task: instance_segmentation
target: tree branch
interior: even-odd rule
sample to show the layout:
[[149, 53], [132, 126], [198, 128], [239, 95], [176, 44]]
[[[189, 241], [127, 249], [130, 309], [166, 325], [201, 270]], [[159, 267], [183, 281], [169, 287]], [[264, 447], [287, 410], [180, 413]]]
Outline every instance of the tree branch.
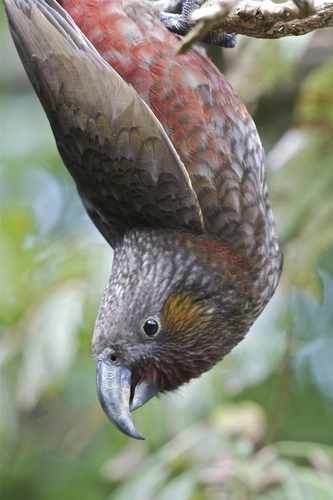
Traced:
[[207, 0], [200, 8], [192, 13], [191, 20], [197, 23], [194, 29], [184, 38], [180, 48], [180, 52], [184, 51], [191, 45], [204, 38], [208, 32], [223, 33], [236, 33], [258, 38], [275, 39], [288, 36], [299, 36], [321, 28], [333, 26], [333, 0], [288, 0], [283, 3], [275, 3], [270, 0]]

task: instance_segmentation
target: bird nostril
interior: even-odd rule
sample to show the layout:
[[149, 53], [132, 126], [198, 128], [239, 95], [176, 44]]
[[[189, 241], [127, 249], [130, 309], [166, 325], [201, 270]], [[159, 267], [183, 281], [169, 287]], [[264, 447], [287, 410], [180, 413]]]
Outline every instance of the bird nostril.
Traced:
[[110, 358], [111, 362], [115, 362], [117, 359], [117, 358], [116, 354], [112, 353], [109, 358]]

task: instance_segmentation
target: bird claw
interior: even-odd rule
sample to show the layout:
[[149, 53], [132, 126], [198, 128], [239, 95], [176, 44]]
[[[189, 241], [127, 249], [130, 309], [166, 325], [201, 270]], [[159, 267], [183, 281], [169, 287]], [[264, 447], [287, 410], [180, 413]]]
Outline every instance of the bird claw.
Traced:
[[[160, 19], [167, 29], [174, 33], [185, 36], [195, 27], [195, 23], [189, 21], [189, 16], [193, 10], [198, 9], [201, 3], [197, 0], [184, 0], [181, 2], [182, 10], [181, 14], [177, 14], [164, 11], [160, 12]], [[236, 43], [236, 33], [209, 33], [201, 42], [212, 45], [217, 45], [226, 48], [233, 48]], [[163, 7], [169, 9], [167, 7]]]

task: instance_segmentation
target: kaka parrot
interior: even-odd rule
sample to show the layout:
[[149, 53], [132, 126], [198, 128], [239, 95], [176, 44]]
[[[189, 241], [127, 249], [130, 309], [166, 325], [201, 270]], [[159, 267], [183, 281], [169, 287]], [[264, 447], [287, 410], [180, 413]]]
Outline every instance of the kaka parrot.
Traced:
[[83, 203], [91, 219], [114, 250], [112, 273], [98, 312], [92, 343], [97, 362], [97, 389], [100, 402], [107, 416], [121, 432], [138, 439], [143, 439], [133, 425], [131, 413], [157, 394], [174, 390], [213, 367], [242, 339], [274, 293], [279, 280], [282, 264], [275, 227], [267, 192], [263, 149], [255, 126], [247, 110], [226, 79], [211, 62], [202, 48], [195, 47], [183, 55], [175, 55], [180, 36], [171, 33], [161, 22], [156, 6], [148, 1], [104, 0], [4, 0], [12, 35], [23, 64], [48, 118], [62, 159], [74, 180]]

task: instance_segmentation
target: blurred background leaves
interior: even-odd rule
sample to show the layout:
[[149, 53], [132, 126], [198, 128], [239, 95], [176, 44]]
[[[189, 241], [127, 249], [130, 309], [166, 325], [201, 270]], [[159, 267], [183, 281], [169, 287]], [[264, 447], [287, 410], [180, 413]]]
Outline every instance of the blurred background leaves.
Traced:
[[151, 402], [134, 414], [135, 424], [147, 439], [137, 443], [120, 434], [106, 419], [98, 403], [95, 388], [95, 366], [90, 347], [95, 315], [111, 269], [112, 252], [83, 211], [71, 179], [58, 156], [49, 126], [18, 60], [1, 10], [1, 300], [1, 465], [3, 498], [13, 500], [22, 497], [35, 500], [82, 499], [238, 500], [253, 499], [327, 500], [333, 497], [333, 94], [333, 32], [329, 29], [301, 37], [270, 41], [239, 38], [236, 50], [210, 53], [230, 79], [255, 118], [267, 155], [269, 189], [284, 255], [284, 273], [278, 292], [244, 341], [214, 369], [175, 394]]

